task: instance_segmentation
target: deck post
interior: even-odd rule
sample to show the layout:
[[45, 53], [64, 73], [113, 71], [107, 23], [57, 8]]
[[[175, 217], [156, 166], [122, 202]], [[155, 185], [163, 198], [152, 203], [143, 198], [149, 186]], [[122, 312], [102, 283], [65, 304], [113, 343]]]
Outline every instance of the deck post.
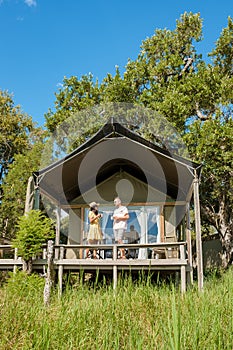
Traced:
[[160, 217], [160, 241], [163, 242], [165, 241], [165, 225], [164, 210], [164, 206], [159, 207], [161, 208]]
[[[181, 292], [182, 294], [186, 292], [186, 268], [183, 264], [181, 267]], [[184, 245], [181, 245], [180, 248], [180, 258], [183, 260], [185, 260], [185, 249]]]
[[[63, 273], [63, 266], [61, 263], [58, 268], [58, 284], [59, 288], [58, 289], [59, 297], [61, 297], [62, 293], [62, 289]], [[60, 249], [60, 255], [59, 260], [63, 260], [64, 258], [64, 247], [61, 246]]]
[[[14, 251], [14, 260], [17, 260], [18, 258], [18, 248], [15, 248]], [[13, 268], [13, 273], [16, 273], [17, 269], [17, 265], [14, 265]]]
[[40, 206], [40, 191], [38, 185], [35, 189], [34, 200], [34, 204], [33, 209], [38, 210], [39, 210]]
[[188, 257], [188, 261], [190, 266], [190, 270], [187, 275], [188, 281], [187, 281], [188, 283], [193, 285], [193, 270], [192, 253], [192, 244], [191, 239], [190, 222], [190, 205], [191, 204], [187, 203], [186, 208], [186, 235], [187, 245]]
[[[55, 245], [59, 245], [60, 241], [60, 230], [61, 214], [61, 209], [60, 205], [59, 205], [56, 210], [56, 232]], [[57, 249], [55, 249], [55, 259], [58, 259], [59, 255], [59, 250]]]
[[[47, 256], [47, 251], [45, 247], [43, 249], [43, 254], [42, 252], [43, 255], [42, 256], [43, 260], [46, 260]], [[46, 274], [46, 262], [43, 266], [43, 273], [45, 277]]]
[[[113, 265], [113, 289], [115, 290], [117, 286], [117, 265]], [[116, 262], [117, 258], [117, 246], [115, 245], [113, 245], [113, 261]]]
[[49, 240], [47, 246], [47, 271], [44, 289], [44, 304], [47, 305], [49, 304], [50, 300], [51, 289], [53, 284], [54, 278], [54, 271], [53, 260], [54, 248], [53, 241], [51, 240]]
[[195, 220], [196, 240], [197, 261], [197, 267], [198, 283], [198, 287], [199, 291], [203, 290], [203, 266], [202, 249], [201, 228], [200, 212], [199, 191], [199, 182], [198, 177], [196, 171], [195, 174], [195, 178], [193, 182], [194, 192], [194, 204]]

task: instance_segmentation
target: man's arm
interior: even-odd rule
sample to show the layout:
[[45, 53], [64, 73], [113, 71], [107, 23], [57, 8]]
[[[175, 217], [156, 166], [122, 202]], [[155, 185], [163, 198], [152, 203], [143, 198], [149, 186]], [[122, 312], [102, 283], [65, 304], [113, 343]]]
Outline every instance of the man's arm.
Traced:
[[113, 216], [114, 220], [120, 220], [125, 221], [129, 219], [129, 214], [127, 213], [125, 213], [124, 216]]

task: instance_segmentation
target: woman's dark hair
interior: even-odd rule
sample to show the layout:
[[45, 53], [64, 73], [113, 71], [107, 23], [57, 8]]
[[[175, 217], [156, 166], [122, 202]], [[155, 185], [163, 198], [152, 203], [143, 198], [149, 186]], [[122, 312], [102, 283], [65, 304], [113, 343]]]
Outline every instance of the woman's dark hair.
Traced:
[[95, 215], [98, 215], [98, 209], [95, 208], [97, 207], [92, 207], [91, 206], [90, 211], [93, 211]]

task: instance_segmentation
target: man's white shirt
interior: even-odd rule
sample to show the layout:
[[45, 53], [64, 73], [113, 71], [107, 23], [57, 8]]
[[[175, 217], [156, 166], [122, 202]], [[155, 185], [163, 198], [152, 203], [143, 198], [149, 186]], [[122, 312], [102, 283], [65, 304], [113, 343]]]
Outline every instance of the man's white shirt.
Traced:
[[[120, 206], [114, 210], [113, 217], [116, 217], [114, 216], [121, 218], [125, 217], [126, 214], [128, 214], [128, 209], [124, 206]], [[127, 226], [127, 220], [116, 220], [115, 222], [114, 220], [113, 229], [115, 230], [119, 229], [123, 229], [126, 230]]]

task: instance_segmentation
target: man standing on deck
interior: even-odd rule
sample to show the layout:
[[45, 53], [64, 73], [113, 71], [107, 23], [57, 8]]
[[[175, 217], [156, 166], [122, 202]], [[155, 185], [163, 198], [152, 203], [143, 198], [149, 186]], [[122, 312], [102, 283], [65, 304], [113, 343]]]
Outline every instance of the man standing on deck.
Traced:
[[[113, 224], [114, 236], [116, 242], [120, 244], [124, 243], [123, 242], [123, 237], [127, 227], [127, 221], [129, 218], [128, 209], [124, 206], [122, 205], [121, 200], [118, 196], [114, 200], [114, 204], [116, 208], [114, 211], [113, 216], [113, 220], [114, 220]], [[121, 248], [120, 251], [121, 256], [120, 257], [121, 259], [125, 259], [125, 249]]]

